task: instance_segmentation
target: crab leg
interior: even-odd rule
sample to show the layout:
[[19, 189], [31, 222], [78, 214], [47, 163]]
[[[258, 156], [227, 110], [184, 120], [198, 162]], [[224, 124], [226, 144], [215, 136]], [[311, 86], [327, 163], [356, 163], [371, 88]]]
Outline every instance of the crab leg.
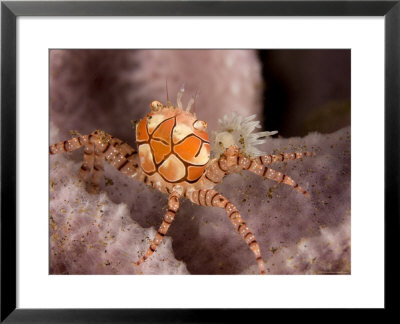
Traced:
[[103, 176], [104, 172], [104, 160], [108, 161], [119, 171], [130, 177], [135, 178], [139, 175], [139, 171], [136, 150], [123, 141], [108, 134], [102, 131], [97, 130], [90, 134], [76, 137], [69, 140], [52, 145], [49, 148], [50, 155], [67, 152], [71, 152], [84, 146], [84, 153], [83, 162], [80, 171], [80, 176], [86, 183], [91, 173], [91, 190], [96, 191]]
[[[245, 157], [239, 153], [239, 149], [234, 146], [230, 146], [226, 151], [224, 155], [217, 161], [210, 165], [210, 171], [205, 173], [205, 178], [216, 183], [220, 181], [225, 174], [247, 170], [258, 175], [270, 180], [272, 180], [278, 183], [283, 183], [292, 187], [304, 195], [309, 198], [310, 196], [308, 192], [300, 186], [290, 177], [280, 172], [265, 166], [262, 161], [262, 157], [250, 158]], [[310, 156], [308, 152], [306, 156]], [[298, 152], [295, 156], [300, 154]]]
[[239, 163], [246, 166], [242, 168], [244, 169], [270, 180], [288, 185], [292, 187], [296, 190], [304, 195], [308, 198], [311, 198], [308, 192], [300, 186], [290, 177], [286, 175], [281, 172], [275, 170], [258, 163], [257, 159], [253, 159], [251, 160], [247, 159], [248, 161], [243, 160], [247, 158], [239, 157]]
[[188, 193], [187, 196], [193, 203], [203, 206], [210, 206], [215, 207], [224, 208], [229, 218], [234, 226], [236, 230], [242, 238], [248, 245], [254, 254], [261, 274], [265, 274], [264, 262], [263, 262], [261, 254], [259, 245], [256, 240], [249, 228], [243, 220], [236, 207], [225, 197], [220, 194], [214, 190], [195, 190], [195, 191]]
[[104, 174], [104, 163], [105, 159], [104, 155], [100, 150], [98, 145], [95, 146], [94, 155], [94, 160], [92, 173], [90, 181], [90, 188], [92, 193], [97, 192], [98, 192], [100, 183], [103, 178]]
[[137, 151], [127, 144], [120, 140], [113, 137], [108, 144], [103, 144], [103, 149], [102, 153], [107, 161], [119, 171], [127, 176], [135, 179], [141, 174], [139, 166], [138, 161]]
[[80, 178], [85, 182], [87, 182], [89, 178], [90, 174], [91, 171], [94, 165], [94, 161], [95, 157], [94, 152], [94, 144], [89, 143], [85, 145], [84, 150], [84, 154], [82, 164], [79, 173]]
[[268, 155], [263, 155], [259, 157], [256, 158], [257, 162], [264, 165], [267, 165], [278, 162], [284, 162], [290, 160], [300, 159], [306, 157], [311, 157], [315, 156], [315, 152], [295, 152], [293, 153], [283, 153], [275, 155], [276, 154]]
[[[265, 167], [263, 175], [263, 177], [274, 181], [278, 183], [282, 183], [288, 185], [292, 187], [299, 192], [304, 195], [308, 198], [310, 198], [310, 194], [304, 189], [300, 186], [290, 177], [280, 172], [270, 168], [266, 167]], [[255, 172], [251, 170], [250, 171], [255, 173], [258, 174], [258, 172]]]
[[168, 210], [163, 219], [163, 221], [158, 230], [152, 242], [145, 255], [141, 259], [136, 262], [136, 265], [140, 265], [142, 263], [147, 259], [154, 253], [166, 234], [170, 226], [174, 219], [175, 215], [179, 208], [179, 194], [173, 191], [170, 195], [168, 201]]

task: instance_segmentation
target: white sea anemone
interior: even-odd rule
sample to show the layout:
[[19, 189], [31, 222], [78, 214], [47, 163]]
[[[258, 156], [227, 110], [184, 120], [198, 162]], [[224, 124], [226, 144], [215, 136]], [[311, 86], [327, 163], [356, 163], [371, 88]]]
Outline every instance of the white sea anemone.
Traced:
[[219, 130], [215, 132], [212, 132], [213, 146], [212, 153], [217, 157], [224, 153], [227, 148], [232, 145], [235, 145], [239, 147], [241, 153], [245, 155], [254, 157], [266, 154], [254, 146], [266, 143], [266, 137], [276, 134], [278, 131], [252, 132], [257, 128], [261, 128], [261, 125], [259, 121], [254, 121], [256, 114], [245, 118], [239, 116], [233, 111], [231, 118], [226, 115], [221, 119], [218, 120]]

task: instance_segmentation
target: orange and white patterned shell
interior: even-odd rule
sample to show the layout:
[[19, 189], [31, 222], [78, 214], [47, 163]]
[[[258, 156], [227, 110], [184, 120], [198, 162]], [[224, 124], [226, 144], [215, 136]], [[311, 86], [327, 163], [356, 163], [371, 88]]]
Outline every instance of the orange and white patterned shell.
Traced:
[[141, 166], [144, 173], [150, 176], [157, 173], [168, 183], [177, 183], [185, 181], [189, 183], [194, 183], [200, 179], [203, 174], [210, 157], [210, 147], [208, 134], [205, 130], [205, 123], [196, 119], [194, 115], [175, 107], [163, 107], [160, 111], [152, 112], [138, 122], [136, 129], [136, 136]]

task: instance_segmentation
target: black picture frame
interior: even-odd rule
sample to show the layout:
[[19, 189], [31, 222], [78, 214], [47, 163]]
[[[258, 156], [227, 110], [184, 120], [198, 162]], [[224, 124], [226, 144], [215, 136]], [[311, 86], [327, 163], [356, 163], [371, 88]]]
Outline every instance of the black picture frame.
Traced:
[[399, 183], [400, 75], [400, 0], [394, 1], [174, 1], [72, 2], [51, 1], [25, 2], [2, 1], [1, 6], [1, 322], [10, 323], [59, 323], [116, 322], [120, 323], [131, 322], [233, 322], [246, 317], [258, 318], [266, 310], [229, 310], [225, 309], [209, 310], [165, 309], [24, 309], [16, 308], [16, 241], [17, 237], [16, 228], [16, 83], [16, 19], [20, 16], [384, 16], [385, 22], [385, 310], [394, 310], [396, 306], [395, 290], [399, 282], [396, 267], [392, 264], [398, 255], [398, 245], [395, 240], [399, 233]]

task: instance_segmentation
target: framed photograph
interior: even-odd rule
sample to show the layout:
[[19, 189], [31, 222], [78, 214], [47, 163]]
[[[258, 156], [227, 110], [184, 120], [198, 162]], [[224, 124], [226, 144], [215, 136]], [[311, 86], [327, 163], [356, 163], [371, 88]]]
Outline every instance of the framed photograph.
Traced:
[[[50, 78], [50, 274], [260, 274], [351, 274], [350, 249], [350, 143], [351, 49], [256, 50], [242, 49], [132, 49], [50, 49]], [[175, 199], [175, 191], [180, 203], [172, 210], [170, 205]], [[336, 246], [326, 238], [332, 235], [338, 238]], [[236, 160], [232, 166], [226, 165], [228, 157]], [[134, 122], [134, 130], [126, 120], [128, 115]], [[266, 262], [262, 256], [262, 249], [268, 250]], [[230, 156], [230, 146], [235, 146], [237, 151]], [[73, 153], [83, 147], [84, 151], [74, 157]], [[155, 228], [157, 232], [148, 232], [148, 226]], [[332, 179], [340, 185], [339, 193]], [[230, 223], [240, 236], [235, 236]], [[73, 128], [79, 134], [71, 136]]]
[[240, 308], [243, 315], [275, 308], [363, 308], [392, 309], [394, 301], [388, 297], [396, 279], [390, 262], [396, 250], [392, 240], [398, 233], [398, 211], [398, 119], [400, 4], [396, 1], [332, 1], [294, 2], [258, 1], [62, 2], [32, 2], [2, 1], [2, 105], [1, 320], [6, 322], [37, 321], [114, 322], [183, 320], [189, 322], [209, 319], [211, 308], [214, 322], [233, 320]]

